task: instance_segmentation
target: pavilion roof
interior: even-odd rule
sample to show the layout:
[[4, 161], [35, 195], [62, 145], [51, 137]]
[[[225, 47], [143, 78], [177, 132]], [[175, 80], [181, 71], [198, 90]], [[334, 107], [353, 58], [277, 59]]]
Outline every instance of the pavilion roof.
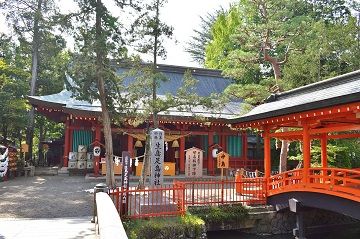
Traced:
[[[194, 91], [200, 96], [208, 96], [212, 93], [222, 93], [227, 86], [231, 83], [231, 79], [226, 78], [222, 76], [220, 71], [216, 70], [163, 65], [159, 65], [158, 68], [168, 79], [168, 81], [162, 82], [157, 90], [158, 96], [163, 97], [166, 93], [175, 94], [177, 89], [181, 86], [185, 71], [189, 69], [192, 73], [193, 77], [199, 80]], [[31, 104], [35, 106], [51, 108], [60, 110], [64, 113], [94, 117], [101, 113], [100, 103], [98, 101], [90, 102], [78, 100], [74, 97], [71, 91], [65, 89], [56, 94], [41, 96], [30, 96], [28, 97]], [[215, 112], [212, 111], [200, 106], [193, 108], [191, 112], [183, 111], [173, 108], [165, 112], [161, 112], [160, 115], [174, 117], [193, 117], [194, 115], [208, 118], [225, 119], [235, 118], [234, 116], [239, 115], [241, 110], [241, 101], [229, 102], [222, 110]], [[118, 73], [120, 74], [126, 70], [126, 68], [118, 68]], [[130, 78], [126, 78], [124, 83], [129, 84], [132, 79]], [[67, 81], [72, 81], [69, 77]]]
[[232, 119], [230, 123], [239, 124], [276, 117], [302, 112], [324, 108], [339, 105], [351, 103], [360, 101], [360, 70], [358, 70], [353, 72], [335, 77], [315, 83], [311, 84], [288, 91], [281, 93], [273, 94], [267, 99], [265, 103], [255, 107], [248, 113], [238, 118]]

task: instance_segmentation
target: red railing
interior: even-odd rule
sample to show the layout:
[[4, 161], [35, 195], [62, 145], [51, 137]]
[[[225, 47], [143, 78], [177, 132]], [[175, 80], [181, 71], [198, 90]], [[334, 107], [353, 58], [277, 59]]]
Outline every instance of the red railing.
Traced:
[[169, 216], [180, 215], [184, 214], [185, 210], [183, 203], [182, 197], [184, 189], [179, 185], [164, 185], [159, 187], [140, 189], [136, 189], [135, 187], [125, 190], [118, 188], [109, 191], [109, 194], [112, 198], [119, 213], [121, 217], [138, 218], [148, 217]]
[[218, 181], [204, 181], [176, 182], [177, 183], [183, 183], [185, 190], [185, 194], [184, 198], [186, 206], [191, 205], [217, 205], [221, 204], [242, 203], [245, 205], [266, 205], [266, 195], [263, 190], [265, 187], [265, 180], [262, 178], [253, 178], [239, 181], [224, 181], [226, 180]]
[[249, 178], [245, 178], [237, 174], [234, 181], [223, 180], [217, 181], [211, 179], [198, 181], [191, 179], [180, 181], [174, 181], [172, 185], [164, 185], [160, 187], [139, 190], [135, 188], [131, 188], [124, 190], [117, 188], [108, 193], [112, 197], [117, 209], [122, 217], [138, 218], [151, 217], [183, 215], [186, 211], [187, 206], [196, 205], [217, 205], [224, 204], [241, 203], [245, 205], [265, 205], [267, 197], [281, 193], [295, 191], [302, 191], [315, 192], [337, 196], [360, 202], [360, 171], [335, 168], [310, 168], [307, 172], [302, 169], [296, 169], [272, 176], [267, 180], [261, 177]]
[[341, 197], [360, 202], [360, 171], [354, 170], [335, 168], [311, 168], [305, 173], [304, 169], [298, 169], [271, 176], [268, 183], [268, 196], [289, 191], [307, 191], [323, 193]]
[[266, 205], [265, 180], [262, 178], [252, 178], [238, 181], [174, 181], [173, 185], [164, 185], [160, 187], [141, 189], [131, 188], [127, 190], [123, 190], [118, 188], [109, 191], [109, 194], [112, 198], [121, 217], [137, 218], [167, 216], [183, 215], [188, 205], [215, 205], [237, 203], [242, 203], [245, 205]]

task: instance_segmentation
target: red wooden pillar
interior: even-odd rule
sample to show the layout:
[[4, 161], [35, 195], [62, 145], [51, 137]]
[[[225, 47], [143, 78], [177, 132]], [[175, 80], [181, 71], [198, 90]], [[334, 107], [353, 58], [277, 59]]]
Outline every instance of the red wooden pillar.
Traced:
[[270, 136], [270, 132], [269, 128], [265, 128], [263, 133], [264, 143], [264, 172], [266, 180], [268, 180], [271, 174], [271, 153]]
[[327, 154], [327, 134], [323, 134], [320, 139], [321, 145], [321, 160], [322, 166], [323, 168], [327, 168], [328, 167]]
[[67, 117], [65, 124], [65, 131], [64, 148], [63, 165], [63, 167], [68, 167], [68, 158], [70, 150], [70, 119]]
[[185, 137], [181, 137], [180, 139], [180, 143], [179, 147], [180, 146], [179, 150], [180, 152], [179, 151], [180, 161], [180, 174], [184, 174], [185, 172]]
[[[227, 136], [225, 135], [221, 135], [222, 142], [221, 147], [222, 145], [223, 151], [224, 151], [228, 153], [230, 152], [227, 152], [227, 141], [226, 143], [227, 139]], [[231, 155], [230, 156], [231, 158]]]
[[208, 156], [207, 154], [208, 160], [207, 158], [208, 162], [208, 169], [207, 171], [209, 176], [211, 172], [212, 175], [214, 175], [214, 166], [212, 154], [212, 149], [213, 149], [212, 147], [210, 148], [211, 145], [213, 145], [214, 141], [213, 143], [214, 132], [212, 131], [210, 132], [208, 132]]
[[305, 125], [303, 127], [303, 166], [304, 170], [303, 175], [304, 181], [305, 183], [308, 182], [308, 171], [310, 167], [310, 161], [311, 163], [310, 154], [311, 143], [310, 138], [309, 127], [305, 122]]
[[134, 157], [135, 156], [133, 151], [134, 147], [133, 138], [132, 136], [128, 135], [128, 143], [127, 150], [129, 153], [131, 157]]
[[[101, 129], [99, 125], [96, 125], [95, 134], [95, 142], [94, 146], [100, 146], [101, 136]], [[94, 158], [95, 163], [94, 166], [94, 172], [95, 176], [98, 176], [99, 175], [100, 161], [100, 157], [102, 156], [97, 156], [95, 157]]]
[[248, 151], [247, 153], [248, 149], [247, 136], [246, 131], [242, 131], [242, 154], [243, 154], [242, 156], [243, 160], [247, 161], [248, 159]]

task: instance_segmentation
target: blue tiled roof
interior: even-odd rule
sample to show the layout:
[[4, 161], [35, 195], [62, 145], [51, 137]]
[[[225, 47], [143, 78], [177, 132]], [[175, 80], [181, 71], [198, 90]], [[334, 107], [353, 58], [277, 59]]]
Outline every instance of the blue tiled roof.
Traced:
[[[176, 91], [181, 87], [185, 71], [187, 70], [191, 70], [192, 76], [198, 80], [195, 91], [199, 96], [208, 96], [212, 93], [222, 93], [227, 86], [231, 83], [231, 79], [225, 78], [222, 76], [220, 71], [197, 68], [192, 68], [163, 65], [159, 65], [158, 68], [169, 80], [162, 82], [157, 90], [158, 97], [167, 94], [176, 94]], [[91, 103], [78, 100], [73, 97], [71, 92], [65, 89], [57, 94], [41, 96], [29, 96], [29, 101], [34, 105], [42, 104], [40, 102], [46, 102], [50, 104], [56, 104], [65, 109], [87, 112], [88, 114], [101, 112], [101, 108], [98, 101]], [[227, 119], [232, 118], [240, 114], [241, 110], [241, 102], [229, 102], [222, 110], [215, 112], [209, 110], [202, 107], [194, 107], [191, 112], [186, 112], [175, 109], [170, 109], [166, 112], [159, 113], [161, 115], [190, 117], [194, 115], [202, 116], [203, 117]], [[125, 85], [129, 84], [133, 79], [127, 77], [124, 81]], [[127, 68], [118, 68], [118, 74], [120, 74], [127, 70]]]

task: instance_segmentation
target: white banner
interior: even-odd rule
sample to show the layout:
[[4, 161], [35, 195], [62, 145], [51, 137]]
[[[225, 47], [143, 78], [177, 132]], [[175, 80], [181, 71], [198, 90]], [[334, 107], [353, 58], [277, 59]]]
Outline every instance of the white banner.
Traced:
[[163, 184], [163, 178], [164, 156], [164, 131], [160, 129], [155, 129], [151, 131], [150, 136], [151, 159], [151, 170], [150, 185], [153, 186], [158, 186]]

